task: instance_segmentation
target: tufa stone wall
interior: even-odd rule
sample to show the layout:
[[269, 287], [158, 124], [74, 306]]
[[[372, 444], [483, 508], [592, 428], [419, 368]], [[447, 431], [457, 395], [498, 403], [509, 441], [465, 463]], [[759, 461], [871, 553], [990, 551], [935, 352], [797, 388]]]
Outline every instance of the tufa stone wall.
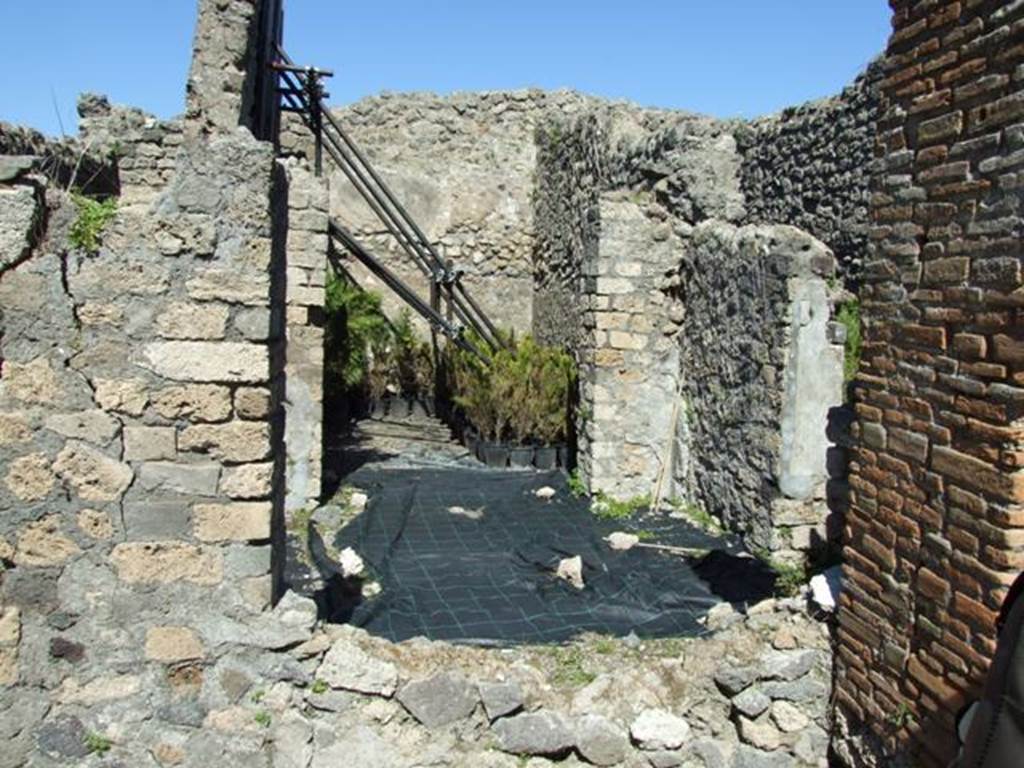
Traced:
[[582, 264], [584, 292], [583, 334], [577, 350], [580, 367], [579, 466], [592, 492], [603, 492], [620, 499], [652, 494], [652, 487], [670, 453], [672, 438], [671, 420], [680, 371], [678, 346], [670, 336], [676, 328], [666, 320], [667, 297], [657, 289], [662, 277], [678, 257], [680, 246], [663, 211], [656, 206], [643, 207], [623, 195], [603, 194], [598, 201], [600, 236], [597, 247]]
[[800, 228], [824, 242], [836, 255], [841, 276], [854, 281], [862, 266], [868, 241], [869, 171], [880, 108], [878, 85], [882, 72], [876, 61], [838, 96], [787, 109], [780, 113], [737, 126], [735, 134], [742, 161], [740, 181], [746, 208], [745, 223], [786, 223]]
[[660, 480], [662, 496], [705, 508], [759, 547], [794, 558], [835, 538], [839, 529], [828, 506], [841, 509], [843, 462], [827, 433], [832, 410], [842, 403], [843, 338], [832, 323], [834, 259], [825, 244], [789, 226], [736, 227], [748, 215], [741, 189], [741, 159], [727, 124], [698, 116], [652, 111], [640, 113], [624, 105], [596, 104], [574, 116], [554, 114], [538, 131], [535, 333], [544, 340], [567, 345], [577, 355], [581, 374], [577, 438], [580, 470], [592, 489], [625, 498], [655, 493]]
[[1020, 172], [1024, 145], [1024, 74], [1020, 68], [1024, 4], [982, 1], [915, 3], [895, 0], [893, 32], [884, 63], [886, 110], [879, 124], [873, 173], [871, 246], [863, 273], [864, 358], [857, 382], [857, 448], [851, 474], [852, 501], [845, 534], [844, 593], [840, 604], [837, 673], [837, 711], [848, 735], [837, 744], [847, 764], [944, 766], [955, 750], [954, 717], [964, 702], [977, 696], [996, 644], [995, 617], [1010, 584], [1024, 566], [1020, 421], [1024, 407], [1024, 335], [1021, 328]]
[[222, 2], [200, 1], [194, 37], [192, 61], [186, 88], [186, 119], [189, 127], [197, 131], [213, 133], [231, 130], [240, 125], [252, 126], [257, 74], [253, 66], [262, 6], [270, 0], [226, 0]]
[[678, 321], [678, 344], [681, 350], [681, 414], [677, 425], [678, 447], [674, 469], [679, 495], [717, 517], [731, 530], [743, 532], [749, 545], [789, 557], [820, 547], [839, 532], [829, 525], [827, 457], [831, 446], [827, 433], [830, 410], [842, 403], [843, 348], [831, 323], [832, 299], [826, 281], [836, 273], [833, 253], [807, 233], [785, 225], [737, 226], [711, 219], [696, 226], [684, 240], [680, 269], [664, 283], [673, 303], [669, 313]]
[[[80, 764], [87, 759], [90, 733], [124, 746], [129, 764], [209, 764], [218, 760], [257, 765], [265, 758], [262, 737], [247, 740], [230, 710], [256, 675], [289, 662], [273, 652], [308, 640], [317, 614], [313, 603], [282, 593], [285, 491], [304, 502], [318, 497], [320, 338], [315, 309], [322, 300], [326, 191], [298, 164], [276, 162], [273, 149], [218, 110], [193, 112], [185, 122], [160, 121], [93, 96], [81, 100], [81, 141], [116, 173], [117, 209], [95, 254], [73, 247], [67, 233], [78, 214], [53, 167], [67, 148], [10, 139], [5, 147], [34, 154], [0, 157], [0, 228], [3, 250], [0, 262], [0, 607], [0, 766]], [[205, 0], [200, 5], [200, 34], [230, 29], [253, 3]], [[192, 74], [213, 66], [200, 49]], [[271, 684], [295, 671], [269, 675]]]
[[[548, 108], [571, 109], [584, 98], [571, 92], [523, 91], [441, 95], [426, 94], [382, 94], [332, 112], [440, 253], [464, 271], [464, 284], [497, 324], [524, 332], [530, 330], [532, 307], [531, 257], [535, 232], [531, 196], [536, 150], [532, 136], [542, 113]], [[429, 296], [429, 282], [395, 242], [341, 171], [325, 158], [325, 173], [330, 179], [331, 214], [364, 241], [372, 251], [424, 297]], [[312, 158], [312, 141], [309, 132], [291, 114], [286, 116], [281, 145], [292, 153]], [[351, 271], [359, 283], [382, 294], [388, 315], [396, 315], [405, 305], [357, 262], [350, 261]]]

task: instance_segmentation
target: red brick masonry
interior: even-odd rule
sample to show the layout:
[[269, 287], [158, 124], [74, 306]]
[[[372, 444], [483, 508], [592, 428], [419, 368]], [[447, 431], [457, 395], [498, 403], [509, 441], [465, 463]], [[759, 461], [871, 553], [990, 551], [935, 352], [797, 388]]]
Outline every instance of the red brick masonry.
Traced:
[[853, 728], [876, 735], [888, 754], [906, 756], [912, 765], [941, 765], [954, 754], [954, 716], [963, 703], [977, 694], [995, 644], [994, 619], [1008, 586], [1024, 566], [1024, 422], [1024, 340], [1021, 237], [1024, 226], [1024, 0], [890, 0], [895, 14], [882, 86], [888, 107], [879, 127], [873, 182], [871, 243], [861, 291], [864, 332], [863, 360], [857, 384], [857, 448], [852, 465], [837, 667], [837, 708]]

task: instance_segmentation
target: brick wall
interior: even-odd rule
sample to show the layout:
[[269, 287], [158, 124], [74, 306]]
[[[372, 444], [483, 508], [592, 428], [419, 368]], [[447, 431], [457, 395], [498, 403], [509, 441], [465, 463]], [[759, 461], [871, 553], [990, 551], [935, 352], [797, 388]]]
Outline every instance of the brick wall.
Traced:
[[881, 87], [888, 102], [879, 126], [873, 180], [871, 245], [863, 274], [864, 355], [857, 390], [857, 447], [851, 473], [852, 503], [846, 530], [845, 592], [840, 606], [836, 712], [848, 735], [836, 745], [850, 764], [885, 753], [885, 765], [900, 756], [914, 765], [941, 765], [952, 755], [954, 715], [963, 702], [977, 694], [995, 645], [994, 618], [1009, 584], [1024, 565], [1024, 495], [1020, 419], [1024, 402], [1024, 334], [1022, 330], [1020, 173], [1024, 168], [1024, 3], [975, 0], [919, 2], [891, 0], [895, 16]]

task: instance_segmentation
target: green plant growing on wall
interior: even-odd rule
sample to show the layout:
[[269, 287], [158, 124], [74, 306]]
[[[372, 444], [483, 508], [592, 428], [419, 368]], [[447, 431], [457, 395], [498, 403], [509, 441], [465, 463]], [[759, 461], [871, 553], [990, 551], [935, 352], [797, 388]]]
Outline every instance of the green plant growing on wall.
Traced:
[[774, 587], [776, 594], [782, 597], [794, 597], [799, 595], [804, 589], [809, 579], [805, 565], [801, 563], [789, 563], [776, 560], [767, 549], [758, 548], [753, 550], [754, 555], [775, 572], [776, 578]]
[[570, 492], [575, 498], [581, 498], [587, 495], [587, 488], [578, 468], [572, 471], [567, 480], [567, 485]]
[[915, 718], [913, 712], [908, 703], [904, 701], [899, 704], [895, 710], [888, 715], [887, 719], [890, 725], [897, 729], [901, 729], [914, 722]]
[[844, 351], [844, 381], [849, 382], [853, 381], [857, 374], [859, 368], [861, 355], [861, 323], [859, 300], [853, 299], [841, 305], [838, 310], [835, 320], [845, 328], [846, 336]]
[[111, 750], [113, 743], [110, 738], [102, 734], [95, 732], [89, 732], [85, 735], [84, 744], [87, 752], [91, 754], [104, 755]]
[[91, 198], [79, 192], [71, 192], [71, 199], [77, 211], [76, 220], [72, 223], [69, 233], [69, 240], [72, 246], [88, 253], [97, 253], [102, 241], [102, 233], [109, 222], [117, 213], [117, 200], [114, 196], [101, 201]]

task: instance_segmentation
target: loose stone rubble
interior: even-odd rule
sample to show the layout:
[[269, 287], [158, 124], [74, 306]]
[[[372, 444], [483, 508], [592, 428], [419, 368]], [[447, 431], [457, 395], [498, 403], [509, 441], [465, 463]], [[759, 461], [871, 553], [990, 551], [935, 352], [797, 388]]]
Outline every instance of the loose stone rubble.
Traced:
[[[171, 625], [151, 628], [146, 635], [145, 656], [163, 666], [162, 678], [126, 671], [81, 681], [70, 678], [61, 689], [62, 717], [52, 719], [38, 738], [48, 766], [75, 759], [78, 765], [205, 766], [231, 760], [238, 765], [331, 768], [340, 764], [394, 768], [436, 766], [504, 768], [587, 765], [644, 768], [651, 766], [826, 766], [830, 666], [828, 628], [808, 615], [803, 599], [770, 600], [743, 614], [730, 627], [702, 638], [626, 641], [587, 635], [568, 648], [526, 647], [501, 650], [454, 646], [419, 639], [393, 645], [352, 627], [320, 624], [312, 601], [289, 594], [263, 621], [230, 627], [224, 622], [205, 622], [196, 629]], [[16, 608], [0, 615], [0, 675], [19, 631]], [[112, 741], [107, 755], [86, 754], [86, 733], [99, 731]], [[48, 648], [72, 665], [88, 651], [67, 643]], [[241, 644], [211, 665], [201, 663], [215, 646], [229, 640]], [[154, 700], [158, 716], [139, 720], [133, 714], [141, 700]], [[771, 650], [772, 639], [794, 637], [798, 650]], [[18, 718], [9, 710], [0, 721], [15, 738]]]

